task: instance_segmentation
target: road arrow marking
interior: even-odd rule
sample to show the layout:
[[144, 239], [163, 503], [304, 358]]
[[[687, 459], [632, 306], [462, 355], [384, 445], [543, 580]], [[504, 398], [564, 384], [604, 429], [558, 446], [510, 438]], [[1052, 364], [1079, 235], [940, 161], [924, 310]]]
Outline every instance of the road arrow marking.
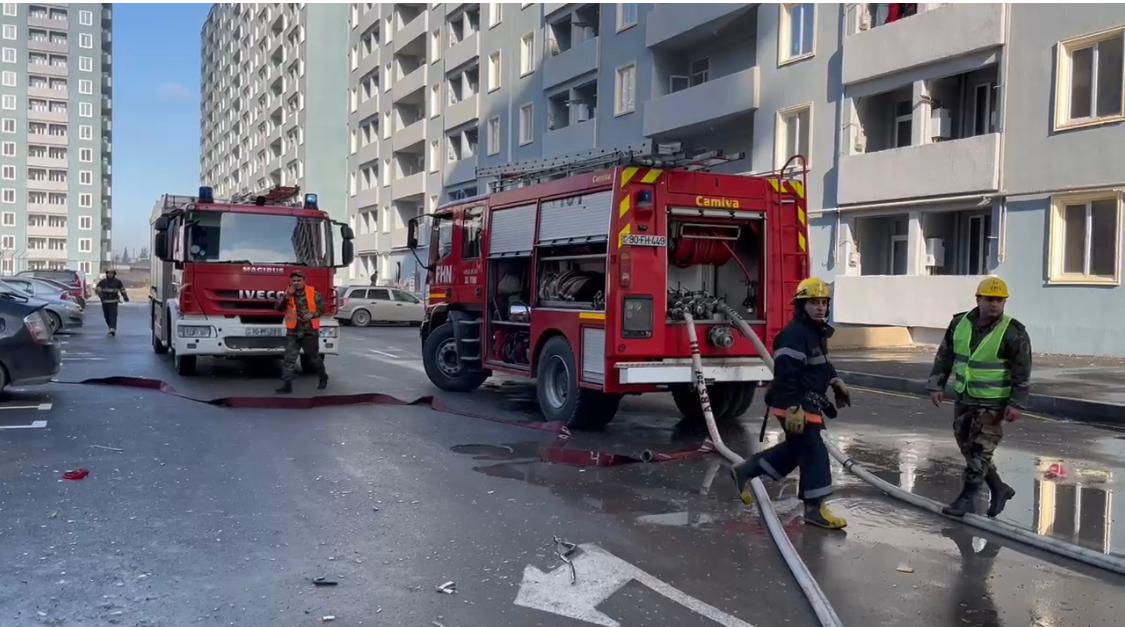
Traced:
[[0, 426], [0, 430], [32, 429], [45, 428], [47, 425], [47, 421], [34, 421], [29, 425], [12, 425]]
[[514, 603], [520, 606], [547, 612], [606, 627], [620, 627], [620, 623], [596, 609], [630, 581], [635, 580], [673, 601], [725, 627], [753, 627], [752, 625], [684, 593], [670, 585], [593, 544], [584, 544], [580, 546], [582, 552], [571, 559], [577, 572], [577, 583], [571, 584], [570, 569], [564, 565], [546, 573], [531, 565], [526, 566], [520, 588]]

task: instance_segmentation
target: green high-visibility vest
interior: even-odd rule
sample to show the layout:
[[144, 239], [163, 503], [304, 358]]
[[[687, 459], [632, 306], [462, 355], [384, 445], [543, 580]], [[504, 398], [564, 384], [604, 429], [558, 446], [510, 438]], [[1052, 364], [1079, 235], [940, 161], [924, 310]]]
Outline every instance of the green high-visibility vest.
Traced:
[[998, 355], [1004, 336], [1011, 320], [1010, 316], [1004, 315], [999, 322], [974, 350], [970, 350], [972, 326], [967, 314], [962, 316], [954, 330], [953, 347], [955, 358], [953, 370], [955, 377], [953, 388], [958, 393], [974, 398], [1001, 401], [1007, 400], [1011, 393], [1011, 377], [1006, 364]]

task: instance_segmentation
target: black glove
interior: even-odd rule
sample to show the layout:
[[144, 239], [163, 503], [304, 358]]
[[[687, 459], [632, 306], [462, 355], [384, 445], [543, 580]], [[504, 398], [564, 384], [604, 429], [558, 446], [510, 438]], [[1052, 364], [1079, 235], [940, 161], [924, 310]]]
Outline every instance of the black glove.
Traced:
[[834, 392], [834, 398], [838, 407], [850, 407], [851, 405], [850, 392], [845, 383], [838, 376], [830, 381], [830, 385]]

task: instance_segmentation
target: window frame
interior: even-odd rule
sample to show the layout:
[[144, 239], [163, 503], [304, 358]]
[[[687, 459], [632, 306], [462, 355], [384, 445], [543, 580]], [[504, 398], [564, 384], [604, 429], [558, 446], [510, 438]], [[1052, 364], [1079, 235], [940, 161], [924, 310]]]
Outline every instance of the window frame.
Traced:
[[79, 48], [84, 49], [93, 49], [94, 47], [93, 38], [92, 34], [88, 33], [79, 33]]
[[[1121, 285], [1122, 259], [1122, 231], [1123, 203], [1125, 203], [1125, 191], [1119, 189], [1095, 191], [1075, 194], [1059, 194], [1051, 197], [1048, 234], [1047, 285], [1102, 285], [1117, 286]], [[1084, 255], [1085, 270], [1089, 270], [1092, 242], [1090, 235], [1092, 220], [1090, 215], [1092, 202], [1111, 200], [1115, 203], [1114, 272], [1112, 276], [1067, 273], [1063, 271], [1065, 260], [1065, 208], [1069, 205], [1087, 205], [1087, 216]]]
[[[502, 88], [503, 82], [503, 59], [502, 50], [496, 50], [488, 54], [488, 92], [491, 93]], [[495, 70], [496, 84], [492, 85], [493, 71], [494, 64]], [[492, 62], [495, 55], [495, 64]]]
[[[778, 67], [784, 66], [814, 57], [816, 53], [816, 43], [817, 7], [816, 3], [783, 3], [778, 5], [779, 12], [778, 29]], [[812, 6], [812, 19], [811, 23], [812, 37], [811, 46], [809, 52], [802, 52], [796, 55], [790, 55], [789, 49], [792, 42], [790, 37], [792, 20], [792, 9], [806, 5]]]
[[[518, 138], [520, 146], [531, 145], [534, 141], [534, 103], [529, 102], [520, 106], [518, 110], [519, 114], [518, 125]], [[525, 109], [529, 110], [527, 129], [525, 129], [523, 113]], [[525, 141], [525, 130], [527, 138]]]
[[[636, 112], [637, 96], [637, 61], [631, 61], [615, 68], [614, 75], [614, 117], [618, 117], [630, 114]], [[630, 106], [626, 109], [622, 103], [623, 95], [622, 72], [628, 69], [632, 69], [632, 96]]]
[[86, 253], [88, 254], [93, 252], [92, 238], [78, 238], [78, 253]]
[[79, 10], [79, 24], [83, 26], [93, 26], [93, 12], [86, 10]]
[[[616, 3], [615, 27], [616, 32], [619, 33], [634, 27], [639, 23], [639, 3]], [[635, 14], [632, 22], [625, 22], [624, 17], [624, 6], [631, 5], [635, 7]]]
[[16, 48], [12, 47], [2, 47], [2, 63], [10, 63], [14, 64], [17, 63], [17, 52]]
[[499, 25], [503, 19], [503, 8], [502, 10], [503, 3], [496, 2], [498, 3], [486, 3], [489, 8], [489, 17], [488, 28], [490, 29]]
[[[536, 31], [531, 31], [522, 35], [519, 41], [520, 51], [520, 78], [528, 76], [532, 74], [536, 71], [537, 67], [535, 55], [536, 51]], [[526, 43], [530, 36], [530, 44]]]
[[3, 3], [3, 15], [8, 16], [13, 16], [13, 17], [18, 15], [18, 3]]
[[[18, 132], [18, 124], [16, 118], [11, 118], [5, 117], [0, 124], [0, 132], [7, 134], [14, 134]], [[11, 130], [8, 129], [10, 125]]]
[[82, 118], [93, 118], [93, 103], [87, 102], [79, 102], [79, 111], [78, 115]]
[[[93, 216], [85, 215], [79, 215], [78, 230], [83, 231], [93, 231]], [[88, 226], [83, 226], [84, 223]]]
[[[501, 150], [501, 139], [502, 135], [501, 118], [498, 114], [488, 119], [486, 123], [486, 130], [488, 143], [487, 150], [487, 156], [494, 156], [500, 154]], [[495, 142], [493, 136], [493, 128], [495, 128]]]
[[[787, 118], [797, 118], [804, 111], [808, 111], [808, 119], [806, 135], [809, 154], [804, 155], [806, 162], [806, 167], [811, 170], [812, 166], [811, 154], [813, 150], [813, 141], [814, 137], [813, 130], [815, 126], [814, 121], [813, 101], [808, 101], [803, 103], [778, 110], [775, 117], [774, 168], [781, 168], [792, 155], [786, 155], [785, 144], [788, 133]], [[799, 136], [796, 144], [800, 144]]]
[[[16, 189], [12, 188], [2, 188], [0, 191], [0, 203], [5, 204], [15, 204], [17, 201]], [[9, 197], [11, 198], [9, 201]]]
[[[1070, 118], [1071, 83], [1073, 72], [1071, 57], [1074, 51], [1096, 46], [1101, 42], [1115, 38], [1120, 38], [1125, 49], [1125, 24], [1093, 33], [1059, 41], [1056, 46], [1054, 101], [1054, 130], [1076, 129], [1115, 123], [1125, 120], [1125, 63], [1122, 64], [1122, 106], [1119, 114], [1101, 117]], [[1091, 80], [1091, 113], [1097, 110], [1097, 63], [1095, 57]]]
[[0, 167], [0, 180], [12, 181], [16, 180], [16, 169], [14, 165], [10, 164], [5, 164]]

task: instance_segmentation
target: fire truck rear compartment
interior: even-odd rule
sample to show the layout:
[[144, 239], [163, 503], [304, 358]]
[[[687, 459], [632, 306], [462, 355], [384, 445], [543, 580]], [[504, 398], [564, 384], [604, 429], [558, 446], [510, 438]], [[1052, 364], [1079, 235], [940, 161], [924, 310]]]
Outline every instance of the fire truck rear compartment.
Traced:
[[676, 294], [688, 293], [713, 295], [726, 302], [748, 321], [758, 321], [762, 316], [764, 302], [761, 287], [764, 275], [764, 261], [765, 251], [762, 219], [723, 222], [686, 219], [671, 221], [669, 227], [671, 238], [669, 253], [668, 290], [670, 299]]

